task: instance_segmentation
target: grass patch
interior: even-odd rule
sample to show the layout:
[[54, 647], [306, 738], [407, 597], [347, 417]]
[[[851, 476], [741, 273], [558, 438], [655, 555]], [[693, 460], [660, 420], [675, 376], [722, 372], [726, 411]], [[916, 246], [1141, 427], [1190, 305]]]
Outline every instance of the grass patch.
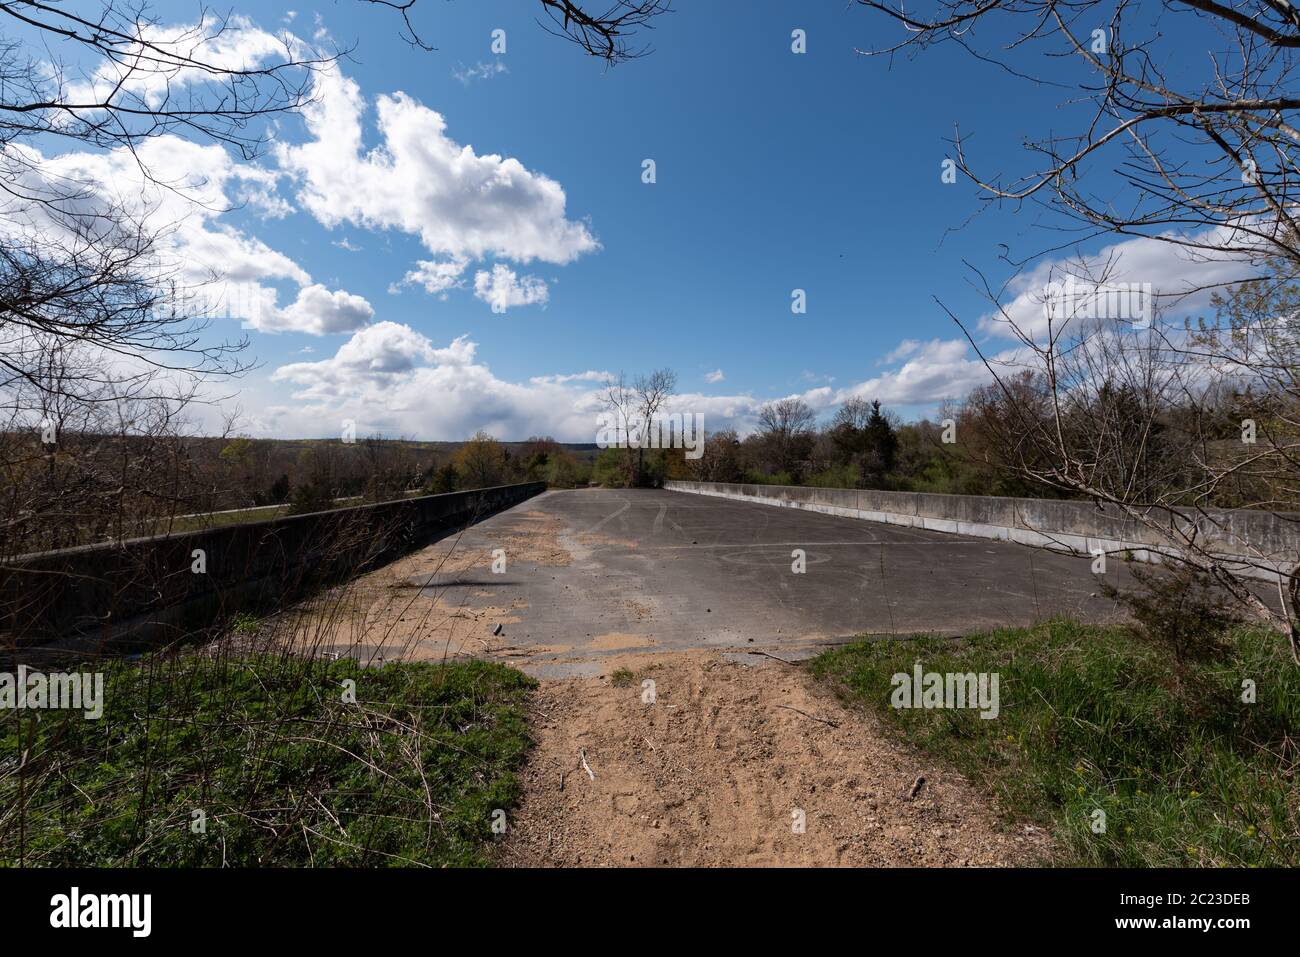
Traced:
[[[845, 700], [874, 708], [909, 741], [945, 759], [991, 793], [1008, 817], [1038, 821], [1054, 832], [1057, 864], [1092, 866], [1300, 866], [1300, 794], [1295, 777], [1300, 758], [1300, 674], [1277, 634], [1250, 628], [1231, 631], [1222, 660], [1191, 664], [1176, 678], [1168, 654], [1137, 640], [1125, 627], [1100, 628], [1058, 621], [1027, 629], [1008, 629], [958, 640], [925, 638], [857, 643], [830, 651], [810, 662], [812, 673], [835, 684]], [[892, 675], [911, 671], [918, 661], [926, 672], [998, 672], [1001, 710], [996, 720], [981, 719], [977, 710], [891, 708]], [[1245, 680], [1255, 682], [1256, 703], [1242, 702]], [[1092, 831], [1097, 809], [1105, 813], [1105, 833]]]
[[[363, 668], [351, 659], [311, 661], [288, 655], [255, 655], [218, 658], [192, 654], [104, 664], [104, 716], [96, 721], [68, 711], [6, 711], [0, 718], [0, 865], [77, 866], [476, 866], [490, 863], [493, 811], [509, 809], [520, 793], [515, 774], [531, 743], [525, 719], [524, 702], [535, 681], [515, 669], [479, 660], [446, 664], [405, 663]], [[198, 810], [205, 816], [205, 833], [195, 833]], [[354, 681], [355, 703], [344, 700]]]
[[612, 672], [610, 679], [612, 686], [619, 688], [623, 688], [632, 686], [636, 679], [636, 675], [632, 670], [625, 667], [619, 667]]

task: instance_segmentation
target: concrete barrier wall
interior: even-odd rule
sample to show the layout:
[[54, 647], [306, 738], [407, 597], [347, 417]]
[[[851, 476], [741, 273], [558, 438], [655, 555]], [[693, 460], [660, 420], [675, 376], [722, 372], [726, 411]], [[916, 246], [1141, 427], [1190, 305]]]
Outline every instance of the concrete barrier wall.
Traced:
[[[240, 610], [253, 612], [373, 567], [546, 490], [543, 482], [422, 497], [236, 525], [21, 556], [0, 564], [0, 653], [34, 645], [63, 645], [70, 639], [78, 648], [95, 639], [113, 648], [157, 644], [214, 626]], [[204, 568], [195, 571], [200, 552]]]
[[[1099, 551], [1142, 561], [1157, 561], [1179, 555], [1174, 539], [1116, 508], [1088, 502], [885, 491], [672, 481], [664, 485], [665, 489], [814, 511], [947, 533], [1005, 540], [1075, 554], [1095, 554]], [[1186, 518], [1175, 518], [1155, 509], [1144, 513], [1159, 525], [1176, 532], [1175, 523], [1247, 576], [1276, 580], [1278, 572], [1289, 573], [1300, 563], [1300, 514], [1244, 510], [1188, 510]]]

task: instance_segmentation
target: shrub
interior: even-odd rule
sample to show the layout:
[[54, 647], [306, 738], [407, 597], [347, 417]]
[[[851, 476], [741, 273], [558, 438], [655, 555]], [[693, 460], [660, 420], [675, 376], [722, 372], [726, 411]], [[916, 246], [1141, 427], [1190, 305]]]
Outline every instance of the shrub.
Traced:
[[1180, 676], [1190, 662], [1222, 661], [1228, 650], [1225, 634], [1241, 619], [1229, 603], [1229, 597], [1215, 586], [1208, 575], [1190, 566], [1134, 565], [1130, 569], [1140, 588], [1124, 592], [1103, 581], [1103, 592], [1126, 607], [1136, 622], [1136, 632], [1143, 639], [1171, 653]]

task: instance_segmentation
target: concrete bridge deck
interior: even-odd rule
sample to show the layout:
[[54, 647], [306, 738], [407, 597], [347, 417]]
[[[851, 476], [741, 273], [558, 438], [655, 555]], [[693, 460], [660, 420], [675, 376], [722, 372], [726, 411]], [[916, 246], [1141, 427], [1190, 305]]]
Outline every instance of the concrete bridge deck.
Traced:
[[[667, 491], [586, 489], [548, 492], [470, 528], [459, 539], [440, 542], [390, 567], [390, 571], [436, 604], [452, 625], [429, 640], [419, 639], [415, 657], [440, 657], [445, 651], [497, 655], [537, 673], [583, 673], [599, 669], [608, 656], [659, 650], [713, 649], [738, 652], [762, 649], [786, 657], [803, 657], [826, 645], [862, 635], [960, 634], [1007, 625], [1024, 625], [1062, 614], [1100, 623], [1121, 617], [1114, 604], [1102, 596], [1090, 560], [1013, 544]], [[1129, 582], [1122, 561], [1110, 561], [1110, 581]], [[792, 572], [793, 550], [806, 552], [806, 573]], [[493, 552], [506, 558], [505, 574], [492, 572]], [[366, 654], [355, 645], [347, 653]]]

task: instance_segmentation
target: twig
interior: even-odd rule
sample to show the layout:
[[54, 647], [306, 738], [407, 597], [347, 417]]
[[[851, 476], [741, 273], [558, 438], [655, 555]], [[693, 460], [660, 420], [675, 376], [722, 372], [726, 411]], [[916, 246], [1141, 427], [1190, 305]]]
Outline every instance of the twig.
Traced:
[[916, 778], [911, 787], [908, 794], [908, 799], [911, 800], [917, 796], [926, 783], [926, 779], [922, 774]]
[[592, 781], [594, 781], [595, 777], [594, 773], [588, 764], [585, 755], [585, 749], [580, 749], [580, 759], [582, 768], [586, 771]]
[[751, 655], [761, 655], [786, 664], [797, 667], [797, 663], [771, 654], [763, 651], [755, 650], [749, 650], [747, 653]]
[[826, 724], [834, 728], [840, 727], [836, 722], [826, 719], [818, 717], [788, 705], [778, 704], [777, 707], [793, 711], [810, 719], [816, 721]]

